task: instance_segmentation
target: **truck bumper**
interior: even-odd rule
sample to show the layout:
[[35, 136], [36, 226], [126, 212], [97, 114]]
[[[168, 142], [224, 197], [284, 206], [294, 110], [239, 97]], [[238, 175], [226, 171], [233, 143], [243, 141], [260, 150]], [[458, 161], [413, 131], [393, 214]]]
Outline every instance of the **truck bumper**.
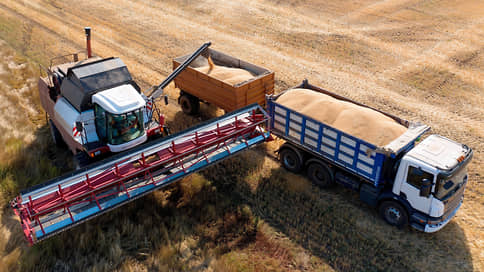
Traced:
[[[412, 214], [412, 221], [411, 226], [416, 229], [427, 233], [431, 233], [436, 232], [440, 230], [447, 225], [450, 221], [456, 214], [463, 202], [462, 198], [457, 207], [447, 215], [439, 218], [430, 217], [426, 215], [420, 214]], [[422, 224], [422, 221], [427, 222]]]

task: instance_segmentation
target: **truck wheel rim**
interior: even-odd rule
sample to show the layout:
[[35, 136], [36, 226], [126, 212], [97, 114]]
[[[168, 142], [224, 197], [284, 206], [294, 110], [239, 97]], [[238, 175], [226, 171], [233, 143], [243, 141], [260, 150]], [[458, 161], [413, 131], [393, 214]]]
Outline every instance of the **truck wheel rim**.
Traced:
[[396, 224], [400, 221], [401, 215], [400, 211], [397, 208], [393, 207], [389, 207], [386, 212], [387, 217], [389, 221], [395, 224]]
[[285, 165], [286, 165], [291, 168], [294, 168], [296, 163], [295, 164], [295, 159], [290, 156], [291, 155], [288, 155], [284, 156], [284, 161]]

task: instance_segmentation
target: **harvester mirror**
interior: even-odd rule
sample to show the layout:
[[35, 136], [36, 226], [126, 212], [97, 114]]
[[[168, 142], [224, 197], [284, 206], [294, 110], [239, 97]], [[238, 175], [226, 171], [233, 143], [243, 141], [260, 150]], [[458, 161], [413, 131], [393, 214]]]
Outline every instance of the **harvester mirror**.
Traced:
[[164, 98], [165, 105], [168, 105], [168, 96], [165, 95]]
[[83, 123], [79, 121], [76, 121], [76, 129], [79, 133], [80, 132], [83, 130]]

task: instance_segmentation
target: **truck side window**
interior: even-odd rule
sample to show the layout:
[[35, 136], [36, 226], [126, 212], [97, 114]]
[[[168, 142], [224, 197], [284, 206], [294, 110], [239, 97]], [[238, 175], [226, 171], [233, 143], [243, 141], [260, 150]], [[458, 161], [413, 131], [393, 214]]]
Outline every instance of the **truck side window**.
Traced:
[[419, 189], [421, 188], [423, 178], [424, 179], [428, 179], [433, 182], [433, 174], [431, 174], [420, 169], [416, 168], [412, 166], [409, 166], [409, 168], [407, 178], [407, 182], [412, 185]]

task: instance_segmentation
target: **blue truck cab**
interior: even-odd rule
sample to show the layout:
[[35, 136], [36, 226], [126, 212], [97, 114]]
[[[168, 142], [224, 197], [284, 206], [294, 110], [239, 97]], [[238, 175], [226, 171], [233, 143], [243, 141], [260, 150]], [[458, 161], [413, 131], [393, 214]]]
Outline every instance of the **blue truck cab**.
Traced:
[[431, 135], [420, 141], [421, 137], [431, 128], [423, 124], [410, 122], [351, 100], [310, 84], [305, 80], [302, 84], [294, 88], [303, 88], [329, 95], [335, 98], [375, 110], [393, 119], [408, 129], [401, 136], [384, 146], [376, 146], [361, 139], [277, 103], [278, 97], [291, 89], [276, 95], [267, 96], [267, 109], [271, 118], [268, 125], [272, 134], [286, 140], [279, 150], [279, 157], [282, 165], [290, 171], [297, 173], [304, 171], [310, 180], [321, 187], [329, 187], [337, 183], [359, 192], [360, 199], [371, 206], [378, 208], [380, 214], [387, 223], [400, 227], [409, 224], [416, 229], [426, 232], [436, 232], [445, 226], [452, 218], [462, 204], [465, 187], [467, 183], [467, 165], [472, 157], [472, 149], [467, 146], [438, 135]]

